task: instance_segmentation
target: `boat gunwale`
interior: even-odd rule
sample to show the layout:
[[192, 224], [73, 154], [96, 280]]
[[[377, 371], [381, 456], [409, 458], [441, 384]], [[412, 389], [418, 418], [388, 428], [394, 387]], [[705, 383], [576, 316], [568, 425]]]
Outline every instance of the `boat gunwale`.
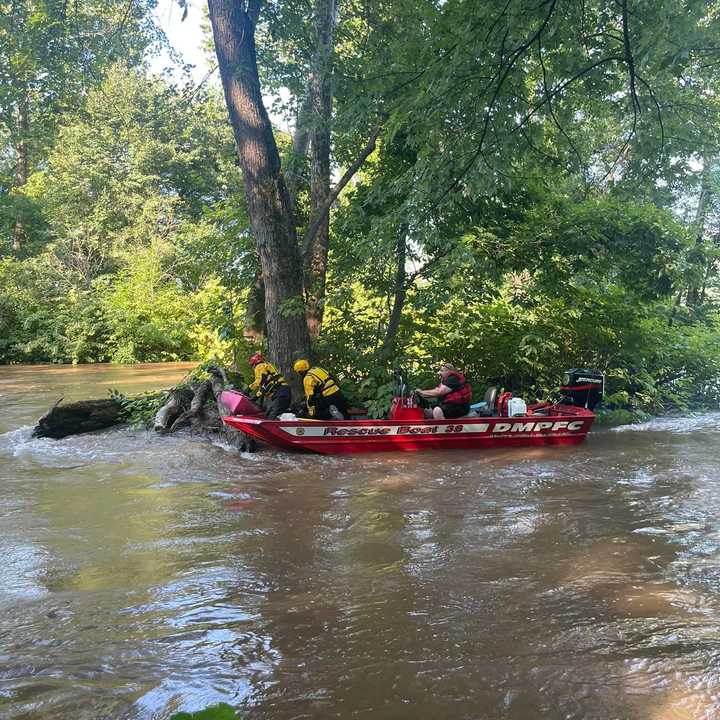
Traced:
[[318, 424], [333, 426], [345, 426], [350, 425], [354, 427], [373, 426], [426, 426], [454, 424], [478, 424], [492, 422], [515, 422], [535, 420], [562, 420], [569, 417], [576, 418], [596, 418], [595, 413], [583, 407], [565, 406], [571, 411], [560, 414], [534, 414], [530, 413], [511, 416], [464, 416], [457, 418], [450, 418], [436, 419], [432, 418], [393, 420], [380, 418], [376, 419], [319, 420], [300, 418], [293, 420], [271, 420], [261, 416], [231, 415], [223, 417], [223, 421], [242, 419], [242, 423], [274, 427], [293, 427], [297, 426], [308, 427]]

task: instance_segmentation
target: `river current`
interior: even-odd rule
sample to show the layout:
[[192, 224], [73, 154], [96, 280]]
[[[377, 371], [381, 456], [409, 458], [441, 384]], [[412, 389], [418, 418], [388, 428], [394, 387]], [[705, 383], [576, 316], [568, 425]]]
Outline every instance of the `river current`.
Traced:
[[351, 718], [459, 720], [712, 720], [720, 715], [720, 413], [654, 421], [636, 426], [593, 432], [581, 447], [323, 457], [267, 450], [248, 456], [183, 433], [163, 438], [142, 430], [120, 429], [56, 441], [30, 439], [31, 425], [58, 398], [104, 397], [112, 386], [128, 392], [172, 385], [189, 366], [0, 367], [0, 716], [3, 720], [106, 719], [165, 720], [178, 711], [195, 711], [220, 701], [233, 705], [244, 720]]

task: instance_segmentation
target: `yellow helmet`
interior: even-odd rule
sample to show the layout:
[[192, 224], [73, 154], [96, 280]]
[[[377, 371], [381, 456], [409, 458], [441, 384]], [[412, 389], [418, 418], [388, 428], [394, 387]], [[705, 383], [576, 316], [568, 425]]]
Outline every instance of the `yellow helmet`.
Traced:
[[300, 359], [294, 362], [293, 369], [295, 372], [300, 373], [306, 372], [309, 370], [310, 366], [309, 362], [305, 359]]

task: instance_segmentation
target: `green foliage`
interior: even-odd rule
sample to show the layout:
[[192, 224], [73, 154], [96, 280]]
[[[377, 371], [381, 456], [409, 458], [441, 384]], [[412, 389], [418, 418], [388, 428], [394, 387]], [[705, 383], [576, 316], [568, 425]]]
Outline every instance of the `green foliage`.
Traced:
[[208, 707], [200, 711], [192, 712], [179, 712], [172, 715], [170, 720], [237, 720], [238, 717], [235, 710], [230, 706], [224, 703], [219, 704]]
[[[45, 168], [31, 175], [23, 191], [42, 211], [46, 244], [26, 260], [0, 260], [0, 287], [3, 309], [0, 321], [5, 330], [0, 347], [1, 361], [94, 362], [98, 361], [133, 362], [215, 357], [230, 362], [244, 341], [228, 328], [237, 326], [242, 290], [222, 283], [231, 279], [229, 258], [220, 263], [213, 254], [203, 259], [197, 254], [200, 246], [210, 249], [222, 242], [224, 232], [217, 213], [207, 210], [207, 202], [237, 208], [226, 200], [229, 193], [235, 194], [240, 180], [232, 161], [232, 139], [224, 119], [222, 106], [210, 95], [195, 91], [191, 101], [179, 90], [156, 78], [146, 78], [135, 70], [116, 65], [109, 69], [102, 86], [88, 94], [83, 114], [68, 120], [59, 130], [57, 145], [50, 151]], [[238, 246], [230, 244], [229, 256]]]
[[159, 361], [178, 360], [192, 355], [193, 349], [190, 339], [191, 330], [198, 320], [193, 296], [188, 297], [173, 279], [165, 276], [167, 260], [164, 256], [165, 252], [172, 252], [172, 248], [153, 246], [139, 253], [131, 266], [116, 275], [101, 293], [103, 309], [111, 330], [110, 344], [115, 348], [112, 358], [114, 362]]
[[[24, 256], [37, 250], [43, 227], [42, 210], [25, 192], [26, 175], [45, 164], [48, 152], [55, 141], [58, 126], [63, 119], [79, 112], [89, 89], [97, 87], [106, 69], [120, 58], [130, 65], [140, 63], [146, 51], [161, 44], [163, 40], [152, 19], [155, 0], [138, 0], [129, 6], [125, 0], [81, 0], [72, 5], [44, 0], [3, 0], [0, 4], [0, 256], [9, 250], [15, 222], [21, 219], [26, 234], [16, 255]], [[21, 155], [27, 159], [19, 173], [17, 160]]]
[[608, 409], [600, 408], [597, 413], [597, 425], [605, 427], [614, 427], [629, 424], [634, 424], [647, 421], [651, 417], [649, 414], [637, 409], [628, 409], [624, 408], [612, 409]]
[[[535, 290], [531, 299], [517, 303], [509, 283], [501, 291], [501, 297], [492, 303], [465, 304], [456, 299], [439, 310], [416, 312], [406, 318], [401, 332], [404, 354], [383, 364], [379, 354], [380, 339], [375, 331], [385, 318], [381, 304], [368, 304], [365, 296], [346, 298], [344, 317], [333, 308], [328, 327], [319, 348], [331, 366], [342, 371], [357, 398], [366, 400], [372, 416], [378, 416], [387, 410], [393, 387], [390, 369], [395, 363], [410, 371], [410, 386], [434, 386], [436, 364], [447, 358], [463, 369], [473, 385], [475, 400], [481, 399], [487, 385], [495, 384], [531, 400], [552, 397], [556, 393], [563, 371], [570, 367], [594, 367], [606, 373], [609, 396], [605, 404], [609, 408], [630, 408], [634, 417], [644, 417], [642, 413], [717, 406], [720, 402], [720, 360], [717, 353], [720, 330], [717, 314], [709, 316], [701, 323], [682, 322], [668, 323], [673, 310], [670, 301], [641, 304], [634, 292], [615, 284], [599, 288], [582, 285], [565, 289], [563, 297], [553, 297]], [[347, 338], [352, 331], [353, 343], [348, 345]]]
[[156, 392], [149, 392], [131, 396], [127, 396], [115, 389], [111, 389], [109, 392], [110, 397], [120, 403], [121, 407], [121, 416], [122, 420], [133, 426], [145, 428], [150, 427], [157, 412], [167, 400], [168, 393], [164, 391]]

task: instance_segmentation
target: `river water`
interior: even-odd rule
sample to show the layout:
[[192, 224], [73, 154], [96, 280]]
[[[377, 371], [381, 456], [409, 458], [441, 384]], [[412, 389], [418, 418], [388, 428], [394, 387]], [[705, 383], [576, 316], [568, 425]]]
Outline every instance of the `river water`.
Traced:
[[655, 421], [619, 431], [597, 431], [581, 447], [326, 458], [269, 451], [246, 456], [187, 435], [156, 437], [150, 432], [123, 429], [54, 441], [29, 438], [35, 419], [58, 398], [103, 397], [111, 386], [130, 392], [173, 384], [188, 366], [157, 366], [27, 367], [0, 368], [0, 718], [18, 720], [125, 718], [158, 720], [220, 702], [231, 703], [244, 719], [338, 718], [511, 720], [558, 719], [707, 720], [720, 717], [720, 414]]

